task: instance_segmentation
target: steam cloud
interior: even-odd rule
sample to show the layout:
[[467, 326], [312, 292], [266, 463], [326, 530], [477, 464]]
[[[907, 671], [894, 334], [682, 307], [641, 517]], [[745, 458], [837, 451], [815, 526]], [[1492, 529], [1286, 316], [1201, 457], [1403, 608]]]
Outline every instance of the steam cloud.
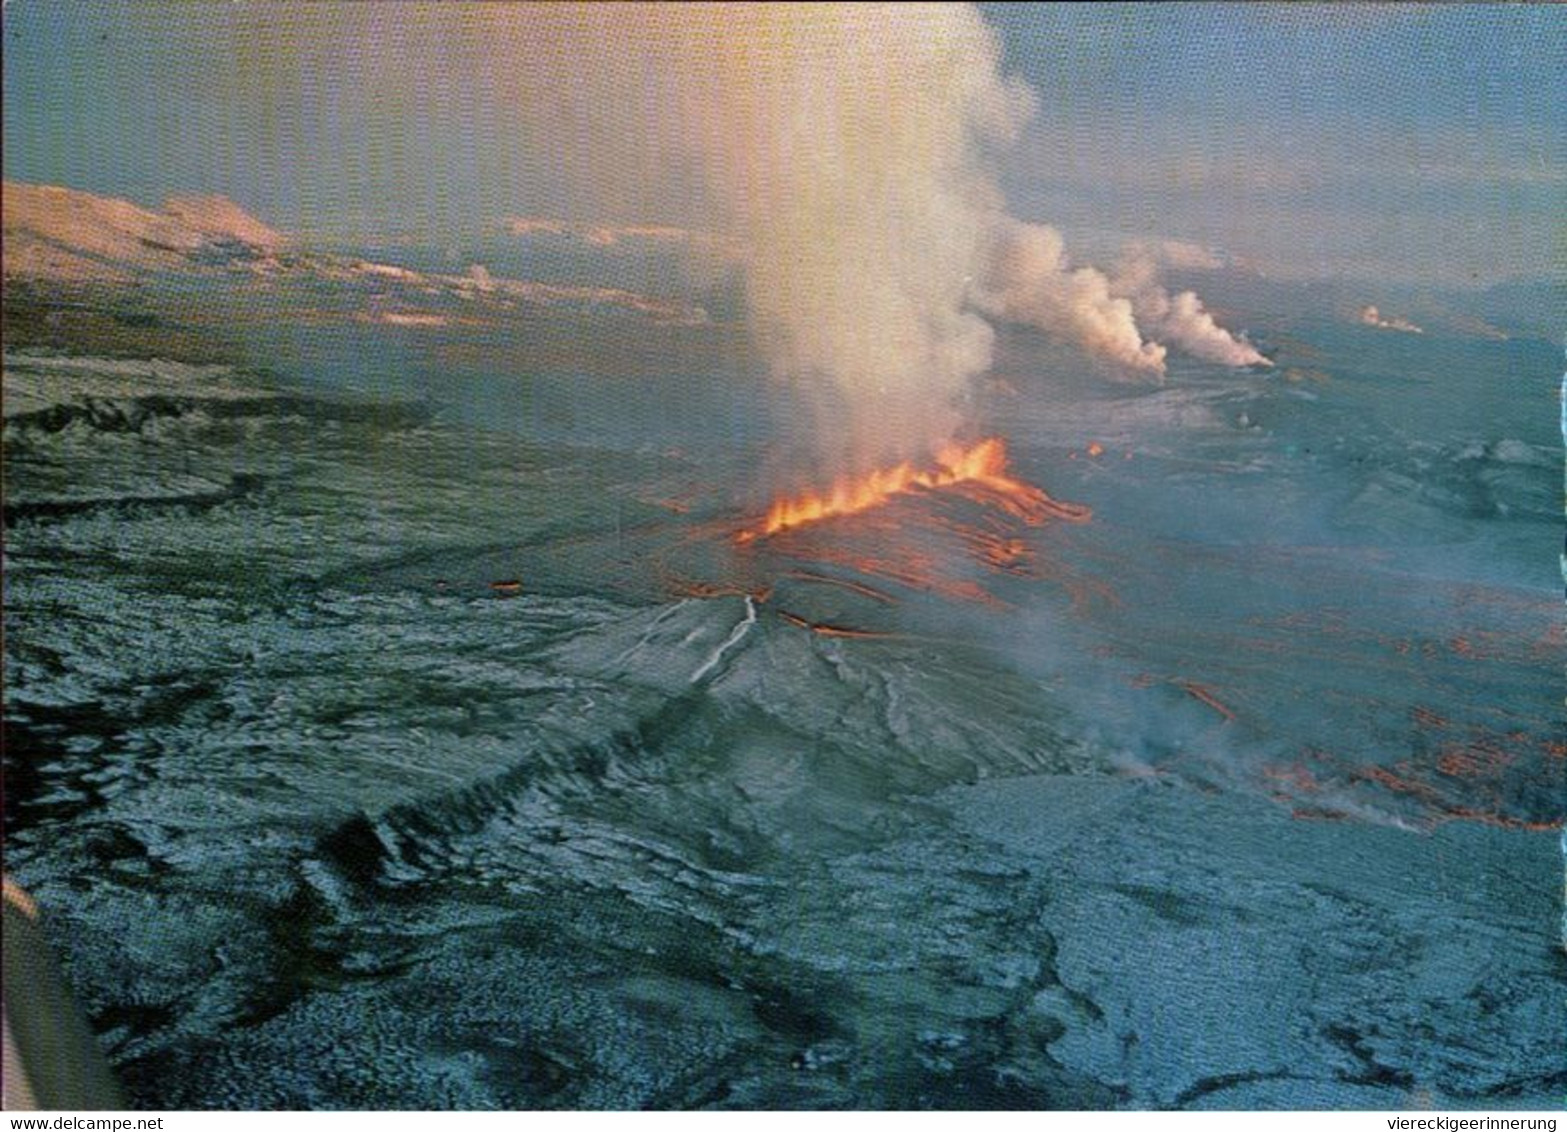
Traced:
[[993, 316], [1030, 325], [1074, 341], [1090, 351], [1132, 370], [1163, 374], [1167, 349], [1156, 342], [1145, 341], [1137, 324], [1131, 299], [1114, 293], [1111, 280], [1095, 267], [1071, 267], [1059, 233], [1045, 225], [1013, 223], [1004, 231], [984, 288], [975, 296], [980, 306]]
[[1375, 305], [1367, 305], [1359, 311], [1358, 320], [1364, 325], [1416, 334], [1424, 333], [1422, 328], [1406, 319], [1393, 315], [1383, 315]]
[[1037, 109], [1033, 94], [1020, 80], [1002, 74], [998, 37], [972, 6], [780, 6], [681, 10], [665, 23], [679, 118], [691, 126], [709, 192], [743, 248], [751, 325], [777, 375], [825, 387], [832, 460], [860, 466], [916, 454], [910, 449], [943, 441], [957, 422], [956, 406], [971, 378], [991, 365], [995, 319], [1034, 325], [1132, 372], [1162, 375], [1169, 343], [1205, 359], [1236, 366], [1268, 363], [1250, 344], [1220, 328], [1191, 291], [1171, 296], [1156, 283], [1153, 256], [1129, 260], [1116, 275], [1071, 263], [1056, 230], [1007, 217], [993, 172], [993, 161]]
[[[344, 115], [368, 123], [359, 147], [342, 154], [284, 138], [280, 171], [311, 157], [301, 205], [324, 214], [383, 197], [389, 184], [408, 199], [413, 227], [471, 223], [474, 208], [491, 218], [553, 216], [559, 220], [512, 220], [510, 230], [627, 249], [681, 245], [689, 256], [742, 264], [751, 329], [777, 376], [820, 392], [823, 436], [838, 472], [927, 453], [950, 438], [971, 378], [990, 366], [996, 321], [1030, 322], [1136, 374], [1157, 375], [1169, 345], [1237, 366], [1262, 362], [1255, 350], [1223, 331], [1190, 293], [1168, 296], [1153, 279], [1071, 263], [1055, 230], [1007, 216], [995, 164], [1038, 108], [1028, 85], [1003, 71], [999, 36], [972, 5], [733, 4], [527, 4], [519, 5], [308, 6], [256, 58], [267, 113], [288, 121], [310, 107], [293, 105], [296, 75], [326, 55], [341, 60]], [[217, 201], [187, 200], [173, 206], [186, 227], [232, 229], [238, 220]], [[232, 26], [232, 50], [255, 55], [251, 21]], [[459, 160], [477, 176], [453, 179], [432, 155]], [[273, 234], [249, 227], [245, 238], [269, 246]]]
[[1007, 216], [994, 163], [1038, 108], [1031, 89], [1002, 70], [1000, 39], [970, 5], [523, 5], [480, 18], [525, 53], [499, 81], [523, 113], [524, 148], [549, 157], [530, 166], [530, 178], [560, 177], [583, 208], [600, 207], [618, 191], [626, 197], [591, 222], [670, 223], [720, 233], [742, 261], [751, 330], [776, 376], [820, 393], [822, 453], [840, 472], [927, 454], [952, 436], [970, 379], [991, 365], [996, 321], [1031, 323], [1135, 374], [1162, 374], [1168, 343], [1231, 366], [1263, 363], [1260, 353], [1221, 329], [1190, 292], [1170, 297], [1148, 271], [1110, 273], [1070, 261], [1056, 230]]

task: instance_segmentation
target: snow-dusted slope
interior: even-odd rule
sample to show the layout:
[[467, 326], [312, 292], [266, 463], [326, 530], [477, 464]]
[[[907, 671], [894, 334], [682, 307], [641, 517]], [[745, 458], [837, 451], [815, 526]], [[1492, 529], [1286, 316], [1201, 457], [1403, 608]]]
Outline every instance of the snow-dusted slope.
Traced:
[[306, 248], [222, 196], [175, 196], [155, 212], [126, 201], [63, 187], [5, 181], [3, 275], [9, 280], [75, 285], [114, 285], [196, 273], [209, 277], [302, 284], [349, 301], [340, 313], [353, 321], [405, 328], [432, 328], [481, 324], [507, 311], [522, 309], [568, 313], [610, 311], [659, 324], [700, 325], [708, 322], [706, 311], [688, 303], [609, 286], [548, 284], [534, 280], [499, 278], [477, 263], [462, 273], [443, 274]]
[[217, 196], [171, 198], [160, 212], [149, 211], [130, 202], [62, 187], [3, 182], [4, 275], [75, 281], [123, 281], [139, 272], [187, 266], [207, 253], [218, 252], [259, 260], [287, 244], [285, 237], [226, 198]]

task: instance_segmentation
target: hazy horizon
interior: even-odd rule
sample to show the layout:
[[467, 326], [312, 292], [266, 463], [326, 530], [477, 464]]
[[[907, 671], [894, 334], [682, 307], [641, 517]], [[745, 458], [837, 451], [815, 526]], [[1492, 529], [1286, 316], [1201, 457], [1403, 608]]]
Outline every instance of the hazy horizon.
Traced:
[[1561, 7], [414, 4], [12, 1], [4, 10], [5, 870], [36, 902], [63, 972], [128, 1100], [143, 1110], [1524, 1111], [1560, 1101], [1567, 976], [1562, 960], [1563, 698], [1561, 389], [1567, 91]]
[[[1154, 237], [1202, 243], [1278, 277], [1477, 285], [1560, 274], [1564, 258], [1560, 213], [1567, 186], [1567, 38], [1550, 34], [1560, 11], [1529, 6], [983, 7], [1001, 48], [1000, 72], [1033, 91], [1039, 107], [995, 159], [995, 176], [1014, 216], [1060, 228], [1076, 243]], [[152, 207], [171, 193], [220, 192], [276, 226], [333, 241], [403, 238], [438, 245], [492, 230], [510, 216], [539, 216], [582, 224], [665, 224], [706, 229], [720, 226], [664, 75], [605, 29], [625, 13], [583, 18], [543, 6], [146, 4], [81, 7], [29, 0], [5, 8], [5, 177], [121, 196]], [[560, 51], [529, 51], [541, 34]]]

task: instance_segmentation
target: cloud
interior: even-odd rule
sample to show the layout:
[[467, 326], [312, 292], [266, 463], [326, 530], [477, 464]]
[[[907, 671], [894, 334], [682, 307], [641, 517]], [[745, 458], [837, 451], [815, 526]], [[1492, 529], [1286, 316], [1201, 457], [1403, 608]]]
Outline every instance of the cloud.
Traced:
[[1422, 328], [1406, 319], [1396, 316], [1384, 316], [1375, 305], [1367, 305], [1360, 310], [1358, 319], [1364, 325], [1410, 333], [1423, 334]]
[[1222, 260], [1202, 246], [1176, 241], [1166, 241], [1155, 244], [1132, 244], [1126, 248], [1116, 268], [1111, 290], [1129, 300], [1140, 323], [1152, 334], [1197, 358], [1233, 367], [1272, 365], [1244, 336], [1237, 336], [1220, 326], [1195, 293], [1188, 290], [1172, 296], [1157, 282], [1161, 265], [1193, 267], [1222, 266]]
[[1164, 373], [1166, 350], [1162, 345], [1143, 339], [1130, 299], [1113, 294], [1110, 279], [1095, 267], [1071, 267], [1059, 232], [1041, 224], [1012, 223], [999, 241], [994, 261], [974, 297], [980, 309], [997, 318], [1034, 327], [1077, 344], [1096, 355], [1133, 371], [1155, 374]]
[[1178, 269], [1194, 270], [1216, 270], [1226, 266], [1226, 258], [1213, 249], [1194, 242], [1178, 240], [1162, 240], [1157, 245], [1159, 256], [1165, 265]]
[[694, 152], [714, 214], [742, 250], [750, 330], [776, 376], [817, 393], [815, 432], [824, 458], [857, 469], [934, 450], [960, 421], [954, 404], [991, 361], [993, 329], [967, 302], [971, 282], [988, 260], [1001, 201], [991, 165], [1035, 108], [1028, 88], [1001, 73], [999, 40], [974, 7], [952, 5], [786, 5], [638, 9], [658, 50], [649, 61], [655, 87], [669, 94], [669, 116]]
[[581, 244], [594, 249], [644, 253], [654, 251], [686, 252], [694, 256], [730, 259], [739, 257], [744, 251], [735, 240], [723, 234], [667, 224], [622, 224], [580, 223], [545, 217], [512, 216], [503, 218], [499, 223], [500, 230], [512, 237], [524, 240], [545, 239]]
[[171, 197], [161, 213], [145, 209], [127, 201], [55, 186], [5, 181], [3, 187], [5, 229], [4, 258], [6, 273], [78, 280], [125, 281], [136, 272], [189, 265], [189, 258], [217, 244], [243, 244], [247, 256], [264, 257], [287, 243], [284, 237], [224, 197]]

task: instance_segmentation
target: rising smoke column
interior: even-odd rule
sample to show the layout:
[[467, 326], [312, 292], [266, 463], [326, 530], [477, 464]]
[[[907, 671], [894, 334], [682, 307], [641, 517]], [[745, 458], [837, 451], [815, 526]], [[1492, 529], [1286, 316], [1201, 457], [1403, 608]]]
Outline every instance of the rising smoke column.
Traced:
[[1007, 216], [994, 165], [1038, 108], [1026, 83], [1002, 72], [1000, 38], [970, 5], [611, 5], [501, 6], [477, 10], [483, 42], [504, 42], [508, 69], [495, 79], [521, 109], [525, 151], [543, 155], [529, 170], [587, 208], [609, 206], [621, 221], [672, 223], [718, 233], [741, 260], [751, 333], [775, 376], [811, 393], [817, 419], [801, 423], [814, 439], [829, 475], [862, 472], [910, 459], [924, 466], [959, 430], [970, 379], [991, 366], [995, 321], [1025, 322], [1078, 345], [1120, 370], [1157, 376], [1165, 368], [1166, 340], [1231, 365], [1260, 359], [1215, 325], [1192, 296], [1167, 297], [1151, 280], [1130, 291], [1100, 269], [1070, 262], [1056, 230]]
[[836, 467], [851, 471], [931, 452], [958, 422], [953, 402], [991, 361], [993, 330], [967, 303], [972, 281], [983, 268], [1001, 203], [989, 159], [1014, 137], [1035, 106], [1027, 87], [1001, 75], [999, 42], [975, 9], [965, 6], [856, 6], [832, 4], [699, 9], [690, 17], [705, 31], [685, 72], [683, 118], [694, 124], [719, 208], [746, 249], [746, 285], [751, 326], [776, 375], [824, 387], [820, 427]]
[[532, 4], [306, 6], [284, 34], [264, 34], [268, 21], [246, 17], [227, 26], [225, 46], [263, 81], [234, 112], [259, 98], [266, 117], [289, 121], [316, 109], [295, 79], [328, 57], [339, 67], [344, 114], [365, 127], [344, 152], [308, 139], [283, 139], [278, 169], [300, 165], [308, 212], [381, 201], [391, 186], [415, 208], [409, 223], [434, 230], [508, 216], [560, 215], [543, 228], [606, 246], [635, 231], [638, 240], [668, 239], [675, 228], [704, 234], [704, 254], [742, 261], [751, 331], [776, 376], [820, 393], [818, 419], [807, 423], [834, 474], [935, 456], [962, 420], [957, 405], [992, 358], [994, 320], [1029, 322], [1135, 373], [1161, 372], [1166, 342], [1236, 365], [1259, 360], [1209, 320], [1194, 296], [1168, 297], [1154, 285], [1126, 288], [1095, 267], [1070, 263], [1054, 230], [1007, 217], [994, 166], [1038, 108], [1026, 83], [1003, 72], [999, 36], [970, 5]]
[[711, 233], [741, 261], [750, 333], [775, 377], [810, 393], [817, 419], [799, 423], [814, 439], [830, 474], [859, 472], [905, 459], [928, 461], [962, 422], [956, 403], [991, 361], [994, 330], [968, 300], [973, 281], [984, 272], [1002, 205], [992, 166], [1036, 108], [1027, 85], [1002, 73], [1000, 40], [974, 7], [956, 4], [526, 4], [410, 8], [367, 5], [347, 11], [384, 65], [364, 69], [388, 104], [404, 100], [408, 75], [424, 76], [418, 87], [440, 93], [422, 56], [430, 51], [479, 62], [516, 138], [514, 152], [478, 155], [508, 187], [510, 216], [563, 207], [569, 214], [543, 231], [591, 233], [657, 224]]
[[1130, 299], [1113, 292], [1111, 281], [1104, 273], [1090, 266], [1072, 267], [1059, 232], [1045, 225], [1006, 222], [995, 235], [991, 258], [983, 285], [974, 293], [977, 304], [994, 317], [1039, 328], [1056, 337], [1074, 341], [1095, 355], [1133, 372], [1160, 374], [1164, 373], [1166, 347], [1143, 338]]

